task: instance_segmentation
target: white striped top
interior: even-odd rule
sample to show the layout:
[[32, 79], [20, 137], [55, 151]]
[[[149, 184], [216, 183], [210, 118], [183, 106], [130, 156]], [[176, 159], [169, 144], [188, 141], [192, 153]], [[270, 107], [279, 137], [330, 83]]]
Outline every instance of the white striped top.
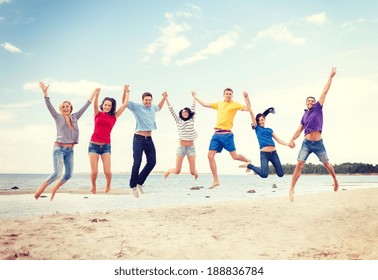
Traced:
[[[177, 127], [179, 134], [179, 140], [195, 140], [198, 136], [196, 131], [194, 127], [194, 120], [195, 116], [194, 116], [190, 119], [186, 121], [182, 120], [175, 112], [172, 106], [167, 106], [170, 111], [177, 125]], [[190, 109], [191, 109], [192, 112], [195, 112], [195, 103], [194, 101]]]

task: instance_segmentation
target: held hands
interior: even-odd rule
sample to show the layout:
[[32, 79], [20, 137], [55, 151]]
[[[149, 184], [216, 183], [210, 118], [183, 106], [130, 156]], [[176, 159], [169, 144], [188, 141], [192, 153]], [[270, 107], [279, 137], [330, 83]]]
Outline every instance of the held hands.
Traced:
[[126, 94], [130, 93], [129, 86], [130, 85], [124, 85], [124, 93], [128, 93]]
[[49, 96], [48, 95], [47, 90], [48, 92], [49, 85], [45, 86], [46, 85], [42, 82], [40, 82], [39, 85], [43, 92], [45, 97]]
[[100, 90], [100, 88], [96, 88], [93, 92], [89, 99], [88, 98], [89, 103], [90, 101], [91, 103], [96, 96], [97, 99], [100, 93], [101, 88]]
[[244, 91], [243, 94], [243, 95], [246, 99], [248, 96], [248, 92]]
[[290, 140], [289, 145], [290, 148], [294, 148], [295, 146], [295, 144], [294, 140]]
[[101, 89], [102, 88], [96, 88], [93, 93], [93, 95], [98, 97], [100, 93]]
[[196, 92], [195, 91], [191, 91], [192, 97], [195, 98], [196, 98]]
[[166, 99], [167, 99], [168, 95], [166, 91], [162, 93], [163, 98]]

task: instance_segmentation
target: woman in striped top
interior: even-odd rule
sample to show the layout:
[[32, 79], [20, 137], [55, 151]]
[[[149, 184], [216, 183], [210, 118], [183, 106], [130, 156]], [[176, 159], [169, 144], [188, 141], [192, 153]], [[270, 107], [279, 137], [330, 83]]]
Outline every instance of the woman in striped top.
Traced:
[[179, 144], [177, 148], [176, 155], [176, 164], [175, 168], [171, 168], [164, 173], [165, 180], [171, 173], [176, 174], [180, 174], [184, 157], [187, 156], [189, 164], [190, 170], [190, 174], [194, 176], [196, 180], [199, 176], [195, 167], [195, 161], [196, 153], [195, 148], [194, 141], [197, 137], [197, 133], [194, 127], [195, 103], [195, 99], [196, 93], [192, 91], [193, 100], [191, 108], [186, 107], [179, 111], [178, 117], [177, 115], [166, 97], [166, 100], [168, 107], [176, 123], [179, 134]]

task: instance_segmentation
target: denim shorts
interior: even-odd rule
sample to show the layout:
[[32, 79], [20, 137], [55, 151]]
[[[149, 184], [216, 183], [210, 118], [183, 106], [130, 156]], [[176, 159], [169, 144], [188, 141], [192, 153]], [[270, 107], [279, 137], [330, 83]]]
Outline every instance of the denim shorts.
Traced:
[[176, 151], [176, 155], [179, 156], [184, 156], [182, 157], [189, 156], [196, 156], [195, 144], [192, 145], [187, 147], [180, 145], [179, 144]]
[[96, 154], [101, 155], [108, 153], [110, 154], [111, 152], [111, 146], [112, 145], [108, 144], [101, 145], [90, 142], [89, 145], [88, 149], [88, 153], [92, 153]]
[[301, 149], [300, 149], [298, 157], [298, 161], [306, 161], [308, 157], [311, 153], [315, 153], [319, 159], [322, 163], [330, 161], [329, 160], [322, 139], [317, 141], [312, 141], [305, 139], [304, 140]]
[[209, 147], [209, 150], [216, 150], [219, 154], [223, 149], [223, 148], [227, 150], [228, 152], [232, 152], [236, 150], [236, 148], [234, 142], [234, 134], [232, 133], [219, 134], [215, 133], [212, 137]]

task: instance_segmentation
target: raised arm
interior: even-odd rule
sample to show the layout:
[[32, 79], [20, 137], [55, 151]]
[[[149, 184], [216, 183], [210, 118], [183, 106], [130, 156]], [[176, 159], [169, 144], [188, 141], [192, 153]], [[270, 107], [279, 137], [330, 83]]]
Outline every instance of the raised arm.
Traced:
[[96, 116], [99, 112], [98, 100], [100, 92], [99, 90], [98, 93], [95, 95], [93, 105], [94, 103], [94, 116]]
[[249, 94], [247, 92], [243, 92], [243, 94], [245, 101], [247, 109], [250, 113], [252, 123], [255, 128], [257, 125], [256, 119], [252, 109], [249, 97]]
[[167, 106], [171, 107], [171, 105], [168, 99], [168, 96], [166, 96], [165, 100], [167, 104]]
[[159, 106], [159, 110], [161, 110], [164, 104], [166, 99], [167, 99], [168, 95], [166, 91], [163, 93], [162, 94], [162, 99], [160, 101], [158, 105]]
[[96, 95], [98, 96], [100, 92], [101, 89], [100, 88], [96, 88], [91, 95], [88, 100], [90, 103], [92, 102]]
[[192, 95], [196, 101], [204, 107], [206, 107], [211, 108], [211, 104], [203, 101], [197, 98], [196, 93], [194, 93], [194, 96], [192, 91]]
[[191, 108], [192, 112], [195, 112], [196, 98], [195, 100], [196, 94], [196, 92], [192, 91], [191, 93], [193, 98]]
[[124, 85], [124, 88], [122, 98], [122, 104], [118, 110], [117, 110], [115, 115], [117, 119], [122, 113], [123, 113], [127, 106], [129, 99], [129, 95], [130, 91], [129, 89], [129, 85]]
[[331, 73], [327, 82], [319, 99], [319, 102], [322, 107], [325, 101], [326, 96], [330, 88], [332, 81], [333, 78], [336, 74], [336, 67], [332, 67]]

